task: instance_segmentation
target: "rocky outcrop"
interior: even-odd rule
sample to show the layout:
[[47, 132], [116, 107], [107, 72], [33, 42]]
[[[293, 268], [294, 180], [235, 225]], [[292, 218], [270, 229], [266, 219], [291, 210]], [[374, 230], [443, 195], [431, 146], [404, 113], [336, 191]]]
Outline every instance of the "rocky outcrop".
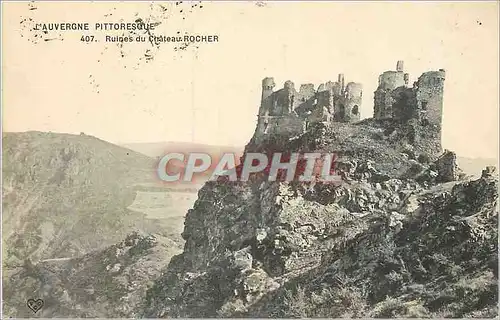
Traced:
[[173, 258], [166, 271], [147, 293], [145, 307], [141, 314], [148, 317], [391, 317], [466, 316], [489, 317], [497, 314], [497, 179], [490, 168], [479, 180], [460, 180], [453, 154], [446, 153], [440, 157], [428, 152], [412, 142], [406, 126], [392, 121], [370, 119], [357, 124], [340, 124], [329, 127], [319, 125], [298, 137], [284, 140], [274, 136], [265, 142], [250, 143], [245, 151], [262, 152], [298, 151], [303, 152], [332, 152], [338, 155], [337, 169], [343, 178], [342, 184], [255, 181], [247, 182], [209, 182], [200, 190], [194, 207], [187, 214], [183, 236], [186, 242], [183, 253]]
[[435, 167], [438, 174], [436, 178], [438, 182], [446, 182], [455, 181], [459, 179], [461, 173], [457, 163], [457, 158], [455, 153], [448, 150], [446, 150], [443, 154], [435, 163]]
[[96, 317], [104, 318], [123, 317], [134, 317], [141, 308], [142, 298], [152, 281], [160, 276], [162, 269], [172, 256], [180, 252], [180, 248], [172, 241], [164, 237], [134, 232], [118, 243], [101, 250], [90, 253], [78, 258], [68, 259], [48, 259], [35, 264], [20, 266], [4, 285], [4, 312], [6, 316], [25, 317], [32, 317], [33, 313], [26, 306], [26, 301], [31, 298], [40, 298], [44, 300], [43, 309], [36, 314], [45, 318], [56, 317], [73, 317], [77, 318]]

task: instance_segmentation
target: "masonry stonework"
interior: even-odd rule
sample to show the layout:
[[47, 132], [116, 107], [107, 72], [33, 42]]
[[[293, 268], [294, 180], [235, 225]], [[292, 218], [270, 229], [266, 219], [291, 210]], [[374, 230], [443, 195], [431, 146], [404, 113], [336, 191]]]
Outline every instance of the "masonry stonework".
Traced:
[[257, 141], [270, 135], [297, 135], [306, 131], [310, 125], [320, 122], [329, 125], [335, 122], [346, 122], [350, 123], [360, 121], [360, 111], [363, 89], [361, 83], [349, 82], [346, 86], [343, 74], [339, 74], [337, 82], [330, 81], [319, 85], [317, 90], [313, 84], [302, 84], [297, 92], [295, 85], [292, 81], [286, 81], [281, 89], [274, 91], [276, 81], [271, 77], [265, 77], [262, 82], [262, 97], [258, 115], [258, 122], [255, 137]]

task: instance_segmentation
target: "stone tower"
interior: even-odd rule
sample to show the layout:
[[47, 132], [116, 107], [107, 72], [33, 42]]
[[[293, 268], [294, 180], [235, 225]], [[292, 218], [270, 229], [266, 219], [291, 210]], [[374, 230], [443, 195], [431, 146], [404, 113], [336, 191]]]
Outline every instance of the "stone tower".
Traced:
[[272, 96], [274, 91], [275, 83], [274, 78], [270, 77], [267, 77], [262, 80], [262, 87], [261, 104], [259, 109], [258, 120], [256, 131], [262, 133], [267, 132], [269, 127], [269, 112], [272, 107]]
[[444, 89], [445, 71], [443, 68], [438, 71], [431, 71], [423, 73], [419, 78], [416, 85], [416, 93], [417, 109], [419, 112], [419, 117], [423, 125], [427, 125], [428, 124], [440, 129], [442, 124], [443, 98]]
[[375, 93], [374, 118], [379, 119], [383, 119], [392, 118], [405, 126], [409, 143], [421, 151], [434, 155], [438, 154], [442, 151], [441, 142], [443, 98], [445, 74], [445, 70], [441, 69], [437, 71], [430, 71], [423, 73], [413, 85], [413, 87], [408, 87], [409, 75], [404, 72], [402, 61], [398, 61], [396, 71], [386, 71], [379, 78], [379, 85]]
[[402, 60], [397, 62], [396, 71], [386, 71], [379, 76], [379, 82], [377, 90], [374, 93], [374, 118], [378, 119], [391, 118], [392, 116], [392, 106], [394, 102], [391, 96], [391, 92], [395, 89], [399, 87], [404, 86], [407, 84], [409, 77], [405, 76], [404, 69], [404, 64]]
[[[267, 107], [270, 103], [270, 98], [274, 91], [275, 84], [274, 80], [275, 79], [271, 77], [267, 77], [262, 80], [262, 91], [261, 102], [261, 106], [260, 110], [262, 111], [263, 107]], [[260, 111], [258, 115], [261, 115]]]

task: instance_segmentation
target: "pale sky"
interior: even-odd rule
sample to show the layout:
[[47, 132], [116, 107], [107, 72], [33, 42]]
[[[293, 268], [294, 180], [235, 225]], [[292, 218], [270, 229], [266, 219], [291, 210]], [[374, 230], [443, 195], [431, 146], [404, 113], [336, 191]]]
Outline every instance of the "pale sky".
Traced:
[[[298, 89], [301, 83], [319, 84], [331, 80], [336, 81], [338, 73], [344, 73], [347, 81], [361, 82], [364, 86], [363, 117], [371, 117], [373, 112], [373, 92], [376, 88], [379, 74], [387, 70], [395, 70], [396, 60], [405, 60], [405, 72], [410, 72], [411, 84], [424, 71], [446, 68], [443, 129], [443, 147], [456, 151], [459, 155], [473, 157], [498, 157], [498, 38], [498, 2], [364, 2], [287, 2], [258, 5], [254, 2], [228, 2], [204, 3], [201, 9], [186, 2], [176, 7], [175, 3], [164, 3], [165, 12], [157, 3], [112, 2], [104, 3], [35, 3], [31, 11], [28, 3], [3, 3], [2, 31], [3, 41], [3, 131], [23, 131], [32, 130], [75, 133], [84, 132], [114, 143], [138, 142], [179, 141], [244, 146], [254, 132], [260, 98], [262, 77], [274, 76], [278, 89], [290, 78]], [[177, 31], [219, 36], [219, 43], [203, 43], [185, 50], [174, 51], [175, 44], [165, 43], [151, 52], [153, 59], [146, 63], [144, 52], [152, 46], [148, 43], [124, 43], [122, 56], [116, 43], [105, 43], [105, 35], [118, 35], [118, 32], [90, 31], [100, 42], [86, 44], [80, 41], [81, 31], [49, 32], [44, 38], [64, 38], [60, 40], [33, 42], [35, 33], [29, 30], [30, 23], [73, 22], [89, 22], [92, 30], [95, 22], [134, 21], [137, 17], [162, 22], [154, 34], [175, 35]]]

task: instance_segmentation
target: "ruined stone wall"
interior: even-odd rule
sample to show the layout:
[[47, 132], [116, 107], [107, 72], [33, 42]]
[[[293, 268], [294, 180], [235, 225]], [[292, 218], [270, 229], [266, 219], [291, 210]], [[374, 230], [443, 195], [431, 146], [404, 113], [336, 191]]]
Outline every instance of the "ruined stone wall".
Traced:
[[443, 95], [445, 75], [445, 71], [442, 69], [438, 71], [431, 71], [423, 73], [418, 79], [416, 92], [417, 106], [421, 120], [426, 124], [440, 128], [442, 123], [443, 99]]
[[355, 122], [360, 120], [360, 109], [362, 98], [362, 85], [351, 81], [346, 87], [344, 83], [344, 76], [340, 74], [337, 82], [329, 81], [320, 85], [316, 91], [313, 84], [303, 84], [297, 92], [293, 81], [286, 81], [281, 89], [274, 91], [276, 85], [274, 79], [269, 77], [262, 80], [262, 98], [258, 116], [258, 122], [255, 135], [272, 135], [276, 134], [289, 135], [302, 133], [310, 123], [318, 122], [329, 123], [333, 121], [344, 122]]
[[362, 101], [362, 86], [360, 83], [350, 82], [346, 85], [345, 94], [343, 98], [343, 102], [345, 107], [344, 112], [343, 122], [351, 123], [356, 122], [360, 120], [360, 108]]
[[270, 115], [275, 116], [286, 114], [290, 113], [290, 111], [292, 100], [291, 102], [293, 96], [289, 91], [289, 90], [283, 88], [276, 92], [271, 96], [273, 98], [272, 102], [272, 106], [269, 112]]
[[288, 115], [276, 116], [268, 116], [262, 120], [258, 121], [257, 127], [254, 136], [255, 142], [258, 143], [266, 138], [266, 136], [271, 136], [275, 135], [286, 136], [292, 137], [301, 133], [305, 130], [305, 124], [304, 120], [295, 114], [286, 114]]
[[374, 119], [386, 119], [392, 117], [392, 106], [394, 103], [394, 99], [392, 98], [391, 91], [380, 90], [376, 90], [374, 94]]
[[419, 115], [418, 110], [416, 96], [416, 91], [414, 88], [400, 87], [390, 92], [390, 97], [392, 105], [390, 117], [400, 120], [405, 121], [412, 119], [418, 119]]
[[443, 101], [443, 94], [445, 74], [444, 70], [426, 72], [422, 74], [412, 88], [408, 88], [409, 75], [403, 71], [403, 66], [402, 61], [398, 61], [397, 67], [398, 71], [386, 71], [379, 76], [379, 84], [374, 96], [374, 118], [378, 119], [393, 118], [405, 121], [411, 118], [418, 120], [423, 126], [430, 124], [440, 128], [441, 124]]
[[300, 99], [297, 100], [303, 102], [304, 102], [307, 100], [308, 100], [313, 97], [316, 93], [315, 87], [314, 84], [308, 83], [310, 84], [303, 84], [300, 86], [299, 93]]
[[334, 103], [334, 96], [333, 92], [329, 90], [324, 90], [326, 91], [318, 92], [317, 95], [317, 104], [316, 102], [317, 108], [315, 109], [322, 109], [322, 107], [326, 107], [329, 111], [331, 113], [333, 113]]

